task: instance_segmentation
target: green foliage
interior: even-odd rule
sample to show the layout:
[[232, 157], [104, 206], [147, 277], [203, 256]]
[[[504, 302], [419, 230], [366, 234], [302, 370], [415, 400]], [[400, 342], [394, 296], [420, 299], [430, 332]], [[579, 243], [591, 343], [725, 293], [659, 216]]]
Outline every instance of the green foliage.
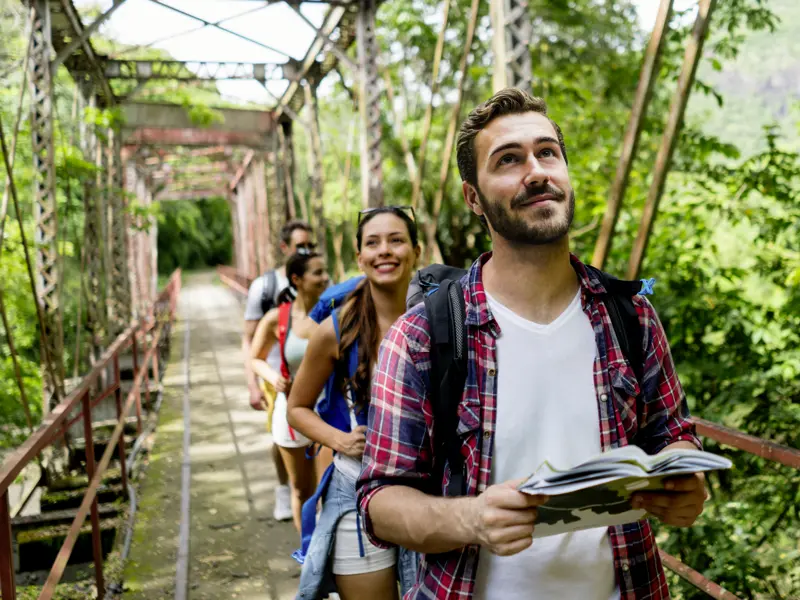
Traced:
[[194, 202], [164, 202], [159, 204], [158, 227], [158, 271], [164, 275], [171, 273], [175, 268], [194, 269], [230, 263], [232, 248], [232, 227], [229, 208], [226, 200], [222, 198], [209, 198]]

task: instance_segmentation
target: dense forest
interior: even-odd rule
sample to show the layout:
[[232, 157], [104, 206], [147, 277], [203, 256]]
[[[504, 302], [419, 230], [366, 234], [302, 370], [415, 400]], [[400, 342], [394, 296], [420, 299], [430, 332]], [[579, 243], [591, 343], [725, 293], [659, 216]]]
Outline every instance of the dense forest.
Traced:
[[[692, 411], [705, 418], [794, 447], [800, 447], [800, 90], [800, 5], [794, 0], [719, 0], [642, 274], [657, 279], [654, 303], [665, 326]], [[577, 201], [573, 248], [582, 259], [590, 260], [618, 157], [647, 38], [629, 0], [528, 0], [533, 29], [534, 91], [547, 100], [552, 116], [564, 129]], [[384, 2], [378, 14], [378, 35], [384, 58], [383, 148], [386, 203], [407, 204], [413, 190], [408, 158], [418, 156], [428, 102], [433, 102], [432, 127], [423, 171], [421, 223], [435, 223], [436, 240], [447, 263], [465, 266], [489, 246], [479, 222], [464, 208], [453, 164], [442, 189], [439, 172], [447, 127], [460, 78], [458, 63], [464, 50], [469, 2], [451, 3], [437, 92], [431, 90], [433, 55], [443, 18], [440, 0]], [[732, 458], [735, 470], [710, 477], [712, 499], [698, 524], [689, 530], [659, 529], [662, 547], [742, 598], [800, 598], [800, 473], [709, 442], [707, 448]], [[330, 265], [335, 276], [354, 269], [352, 231], [360, 204], [357, 85], [343, 66], [318, 88], [324, 158], [324, 203]], [[94, 173], [70, 138], [77, 121], [105, 124], [117, 118], [113, 112], [72, 113], [74, 86], [63, 68], [56, 83], [59, 214], [64, 270], [65, 362], [70, 372], [86, 363], [76, 354], [79, 319], [82, 223], [81, 184]], [[654, 160], [693, 20], [692, 12], [675, 13], [607, 270], [623, 275], [637, 230]], [[159, 221], [159, 269], [165, 274], [177, 265], [195, 269], [230, 260], [229, 218], [224, 198], [197, 203], [174, 202], [155, 208]], [[0, 266], [6, 302], [31, 399], [39, 397], [38, 341], [15, 218], [7, 220]], [[22, 76], [18, 63], [25, 51], [19, 8], [7, 7], [0, 22], [0, 116], [6, 131], [12, 130]], [[488, 2], [482, 2], [459, 115], [490, 95], [493, 63]], [[213, 85], [169, 85], [144, 90], [139, 99], [182, 101], [201, 119], [213, 116], [213, 108], [232, 101], [215, 94]], [[25, 430], [5, 343], [0, 348], [0, 409], [3, 419], [2, 442], [11, 446]], [[32, 229], [30, 141], [27, 120], [23, 117], [15, 172], [26, 230]], [[308, 142], [301, 127], [295, 127], [298, 205], [312, 196], [306, 161]], [[677, 599], [707, 597], [671, 575], [672, 590]], [[434, 221], [432, 206], [437, 192], [442, 193], [442, 209]], [[116, 44], [107, 39], [101, 49], [112, 54]]]

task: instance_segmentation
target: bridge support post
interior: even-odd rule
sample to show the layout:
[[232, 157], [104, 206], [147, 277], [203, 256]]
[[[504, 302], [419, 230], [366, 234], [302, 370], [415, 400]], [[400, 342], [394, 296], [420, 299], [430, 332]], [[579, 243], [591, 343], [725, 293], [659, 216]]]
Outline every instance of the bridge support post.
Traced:
[[360, 0], [356, 31], [361, 91], [359, 98], [359, 105], [361, 121], [360, 143], [361, 161], [362, 201], [364, 208], [384, 205], [382, 161], [381, 150], [380, 87], [377, 62], [378, 48], [375, 32], [375, 23], [377, 7], [377, 0]]
[[304, 88], [306, 109], [308, 110], [308, 122], [310, 135], [309, 154], [309, 172], [311, 176], [311, 184], [312, 190], [310, 206], [313, 227], [314, 227], [320, 251], [327, 260], [327, 224], [325, 220], [323, 203], [324, 193], [324, 174], [322, 162], [322, 148], [318, 115], [316, 87], [305, 81]]
[[495, 68], [493, 74], [493, 88], [495, 92], [508, 87], [517, 87], [526, 91], [531, 91], [533, 83], [532, 64], [530, 49], [532, 31], [527, 0], [491, 0], [490, 11], [493, 30], [492, 46], [495, 56]]
[[270, 245], [272, 252], [276, 252], [280, 242], [279, 238], [284, 214], [283, 205], [283, 195], [281, 190], [278, 163], [277, 138], [277, 134], [272, 134], [271, 148], [266, 157], [265, 167], [268, 213], [270, 220], [270, 232], [271, 234]]
[[31, 117], [30, 122], [33, 151], [34, 195], [36, 262], [38, 280], [37, 299], [41, 306], [44, 319], [44, 330], [40, 333], [44, 360], [45, 412], [53, 407], [63, 394], [63, 330], [60, 307], [60, 267], [57, 245], [57, 208], [55, 188], [55, 156], [53, 122], [54, 118], [52, 76], [50, 65], [51, 34], [50, 27], [50, 10], [48, 0], [35, 0], [32, 4], [35, 10], [32, 23], [30, 55], [28, 65], [31, 96]]
[[258, 227], [258, 253], [261, 273], [275, 267], [275, 260], [274, 247], [272, 243], [272, 236], [267, 194], [265, 162], [263, 152], [258, 152], [250, 168], [250, 173], [255, 201], [256, 212]]
[[110, 189], [109, 193], [110, 203], [108, 218], [109, 222], [111, 290], [110, 297], [110, 319], [113, 328], [112, 335], [116, 336], [126, 328], [131, 318], [131, 295], [130, 280], [128, 276], [128, 259], [127, 255], [128, 243], [128, 218], [125, 212], [124, 177], [121, 149], [121, 132], [112, 128], [109, 132], [109, 151]]
[[[132, 213], [127, 216], [124, 226], [127, 231], [127, 262], [126, 269], [128, 276], [128, 283], [130, 292], [132, 318], [138, 318], [141, 301], [139, 282], [139, 269], [137, 257], [138, 245], [137, 217]], [[134, 159], [131, 158], [125, 162], [124, 169], [125, 176], [124, 180], [125, 192], [138, 198], [139, 180]]]
[[285, 121], [277, 124], [277, 136], [279, 148], [278, 157], [278, 167], [280, 174], [279, 178], [283, 186], [283, 192], [285, 196], [286, 206], [286, 220], [297, 219], [296, 203], [294, 191], [294, 156], [291, 121]]
[[[94, 179], [86, 181], [82, 190], [84, 210], [84, 248], [85, 266], [83, 276], [83, 286], [87, 307], [87, 327], [90, 337], [90, 360], [92, 364], [102, 352], [106, 335], [105, 318], [104, 285], [105, 281], [104, 268], [104, 229], [102, 216], [105, 210], [103, 194], [102, 176], [104, 164], [102, 146], [99, 142], [95, 126], [91, 123], [87, 130], [87, 134], [82, 140], [85, 160], [94, 164], [98, 170]], [[84, 88], [90, 110], [96, 108], [96, 97], [90, 88]]]

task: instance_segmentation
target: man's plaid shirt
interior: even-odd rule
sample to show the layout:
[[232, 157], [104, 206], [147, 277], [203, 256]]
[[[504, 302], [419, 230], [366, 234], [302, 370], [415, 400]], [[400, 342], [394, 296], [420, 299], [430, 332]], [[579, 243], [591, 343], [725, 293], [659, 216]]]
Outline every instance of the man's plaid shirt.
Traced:
[[[605, 305], [598, 296], [606, 291], [574, 256], [572, 262], [580, 281], [582, 307], [594, 329], [597, 346], [594, 373], [600, 421], [601, 446], [605, 450], [634, 443], [651, 455], [682, 439], [700, 446], [690, 422], [685, 397], [677, 377], [665, 333], [652, 305], [641, 295], [634, 299], [643, 329], [645, 360], [643, 382], [638, 382], [619, 345]], [[430, 335], [424, 308], [418, 305], [394, 324], [382, 343], [372, 387], [372, 397], [362, 473], [358, 483], [358, 501], [371, 541], [381, 547], [390, 546], [374, 536], [369, 507], [371, 498], [386, 485], [406, 485], [420, 488], [430, 476], [432, 461], [432, 409], [429, 397]], [[465, 295], [468, 356], [468, 373], [464, 396], [459, 407], [458, 434], [462, 437], [468, 495], [476, 495], [486, 490], [492, 466], [492, 452], [496, 418], [497, 364], [496, 340], [501, 332], [489, 309], [482, 281], [482, 268], [490, 254], [480, 257], [462, 280]], [[632, 524], [608, 528], [621, 600], [667, 599], [669, 592], [651, 528], [646, 519]], [[480, 548], [471, 546], [442, 555], [422, 557], [416, 586], [404, 597], [408, 599], [472, 599]], [[450, 475], [446, 470], [441, 488], [445, 489]]]

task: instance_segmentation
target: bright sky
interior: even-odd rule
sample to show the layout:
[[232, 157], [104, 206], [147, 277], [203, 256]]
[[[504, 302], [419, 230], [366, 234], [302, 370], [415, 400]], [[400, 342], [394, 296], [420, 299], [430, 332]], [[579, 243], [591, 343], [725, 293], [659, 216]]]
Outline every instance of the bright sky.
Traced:
[[[127, 0], [100, 29], [101, 33], [125, 44], [150, 45], [167, 51], [177, 60], [201, 60], [259, 62], [282, 62], [287, 58], [282, 52], [300, 60], [314, 39], [314, 31], [285, 3], [276, 3], [268, 6], [256, 0], [158, 0], [162, 3], [212, 22], [228, 19], [221, 25], [242, 35], [256, 40], [279, 51], [275, 52], [210, 27], [201, 28], [202, 23], [148, 0]], [[287, 84], [282, 81], [267, 82], [271, 95], [256, 81], [219, 81], [218, 86], [219, 92], [233, 100], [246, 100], [268, 105], [274, 104], [276, 96], [280, 96]], [[654, 24], [660, 0], [635, 0], [643, 27], [650, 30]], [[327, 5], [303, 3], [301, 10], [310, 21], [319, 27], [327, 9]], [[99, 5], [104, 11], [112, 5], [112, 0], [73, 0], [79, 9]], [[680, 10], [696, 4], [696, 0], [675, 0], [675, 9]]]

